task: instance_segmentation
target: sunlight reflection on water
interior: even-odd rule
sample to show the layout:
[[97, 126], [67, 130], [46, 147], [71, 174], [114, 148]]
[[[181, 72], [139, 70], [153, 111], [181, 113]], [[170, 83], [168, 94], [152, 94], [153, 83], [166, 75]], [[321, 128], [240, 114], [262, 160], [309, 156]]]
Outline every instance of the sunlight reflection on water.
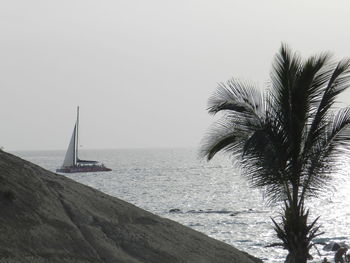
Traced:
[[[187, 149], [140, 149], [138, 150], [112, 150], [82, 151], [82, 157], [89, 159], [103, 160], [107, 167], [113, 168], [113, 172], [105, 173], [71, 174], [67, 176], [77, 181], [134, 204], [159, 215], [179, 222], [212, 237], [230, 244], [270, 263], [283, 263], [286, 253], [280, 248], [265, 248], [266, 245], [277, 242], [270, 217], [277, 217], [278, 209], [267, 206], [262, 197], [262, 193], [257, 190], [252, 190], [246, 180], [233, 169], [230, 161], [219, 156], [210, 163], [198, 160], [195, 150]], [[319, 199], [308, 200], [308, 206], [311, 211], [311, 218], [321, 215], [319, 222], [322, 226], [322, 231], [326, 232], [318, 241], [344, 241], [350, 244], [348, 240], [350, 233], [348, 226], [350, 222], [349, 191], [350, 187], [349, 166], [343, 173], [336, 176], [331, 185], [334, 191], [330, 193], [327, 189]], [[60, 166], [64, 155], [62, 151], [50, 152], [16, 152], [19, 156], [53, 171]], [[313, 250], [314, 262], [320, 262], [323, 257], [333, 258], [333, 252], [326, 252], [319, 246], [321, 257]], [[181, 210], [175, 213], [168, 212], [175, 208]]]

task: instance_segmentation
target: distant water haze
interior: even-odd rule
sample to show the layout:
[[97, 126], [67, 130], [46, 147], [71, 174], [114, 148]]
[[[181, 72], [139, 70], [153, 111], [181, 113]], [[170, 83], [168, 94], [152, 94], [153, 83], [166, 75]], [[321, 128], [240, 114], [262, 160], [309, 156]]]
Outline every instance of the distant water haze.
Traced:
[[[219, 82], [224, 82], [232, 77], [251, 81], [262, 87], [266, 86], [273, 57], [282, 42], [288, 43], [293, 49], [301, 52], [304, 57], [323, 51], [332, 51], [338, 59], [350, 55], [350, 37], [348, 33], [350, 1], [299, 1], [288, 2], [275, 0], [259, 1], [233, 1], [185, 0], [173, 1], [151, 0], [118, 1], [76, 0], [51, 1], [37, 0], [30, 1], [16, 0], [0, 2], [0, 89], [1, 93], [0, 114], [1, 123], [0, 144], [8, 150], [30, 150], [63, 149], [67, 147], [74, 124], [76, 105], [81, 107], [81, 144], [84, 149], [168, 147], [196, 147], [213, 118], [206, 113], [206, 102]], [[350, 102], [350, 96], [348, 92], [341, 99], [347, 106]]]

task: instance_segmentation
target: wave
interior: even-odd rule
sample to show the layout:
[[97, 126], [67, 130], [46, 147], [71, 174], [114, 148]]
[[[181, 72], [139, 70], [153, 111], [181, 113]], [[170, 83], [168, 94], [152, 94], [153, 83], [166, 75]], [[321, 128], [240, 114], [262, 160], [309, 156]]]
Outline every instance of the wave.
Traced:
[[176, 208], [174, 208], [169, 210], [169, 213], [186, 214], [228, 214], [231, 216], [235, 216], [240, 214], [255, 213], [265, 213], [265, 211], [258, 211], [251, 209], [239, 211], [229, 210], [221, 209], [223, 210], [219, 210], [207, 209], [203, 210], [201, 209], [195, 210], [181, 211], [183, 210]]

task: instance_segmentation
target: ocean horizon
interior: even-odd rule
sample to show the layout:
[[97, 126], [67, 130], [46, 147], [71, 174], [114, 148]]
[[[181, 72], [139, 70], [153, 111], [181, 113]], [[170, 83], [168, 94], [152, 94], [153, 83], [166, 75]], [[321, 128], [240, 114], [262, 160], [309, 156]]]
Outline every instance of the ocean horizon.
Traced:
[[[262, 191], [251, 188], [239, 169], [233, 168], [232, 161], [225, 156], [219, 155], [210, 162], [198, 158], [198, 150], [194, 148], [134, 148], [132, 149], [116, 149], [80, 150], [80, 158], [100, 161], [113, 170], [109, 172], [68, 174], [63, 174], [76, 181], [126, 201], [155, 214], [178, 222], [235, 247], [259, 258], [268, 263], [283, 263], [287, 252], [279, 248], [266, 246], [278, 242], [272, 224], [271, 217], [278, 219], [278, 205], [268, 205], [264, 199]], [[350, 182], [347, 170], [342, 174], [337, 174], [331, 184], [319, 198], [308, 200], [306, 204], [310, 209], [311, 219], [320, 216], [321, 231], [326, 233], [315, 241], [329, 242], [333, 241], [349, 243], [349, 236], [350, 210], [348, 192]], [[65, 154], [65, 150], [11, 151], [11, 153], [53, 172], [61, 166]], [[312, 249], [314, 260], [309, 262], [320, 262], [323, 256], [333, 260], [334, 253], [322, 250], [322, 246], [318, 246], [319, 251]]]

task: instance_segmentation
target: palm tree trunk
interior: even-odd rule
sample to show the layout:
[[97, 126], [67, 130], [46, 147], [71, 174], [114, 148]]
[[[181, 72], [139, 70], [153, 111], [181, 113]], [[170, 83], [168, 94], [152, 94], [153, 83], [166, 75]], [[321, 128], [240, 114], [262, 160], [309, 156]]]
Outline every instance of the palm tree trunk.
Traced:
[[307, 246], [305, 246], [301, 244], [301, 245], [293, 249], [293, 251], [289, 251], [289, 253], [286, 258], [285, 263], [307, 263], [307, 261], [309, 258], [310, 257], [308, 251]]
[[310, 257], [309, 252], [308, 232], [307, 227], [307, 215], [305, 215], [304, 210], [302, 205], [298, 206], [298, 202], [293, 201], [290, 206], [286, 205], [285, 218], [285, 228], [286, 238], [287, 242], [286, 247], [289, 253], [286, 259], [285, 263], [306, 263], [309, 257]]

